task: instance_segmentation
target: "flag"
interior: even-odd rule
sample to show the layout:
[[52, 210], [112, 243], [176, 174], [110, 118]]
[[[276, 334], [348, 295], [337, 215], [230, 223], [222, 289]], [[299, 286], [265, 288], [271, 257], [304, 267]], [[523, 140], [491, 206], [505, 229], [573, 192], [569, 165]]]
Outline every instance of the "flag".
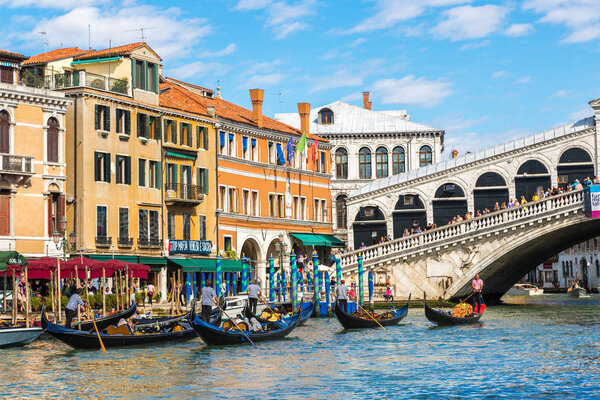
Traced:
[[277, 143], [276, 146], [277, 154], [279, 163], [282, 165], [286, 164], [285, 163], [285, 158], [282, 147], [280, 143]]
[[304, 151], [306, 144], [306, 134], [304, 133], [299, 141], [297, 146], [296, 148], [299, 153], [301, 153]]
[[286, 144], [287, 160], [288, 164], [291, 165], [291, 162], [294, 156], [294, 151], [293, 140], [291, 137]]
[[317, 155], [318, 141], [316, 138], [312, 146], [311, 147], [310, 155], [313, 161], [313, 170], [316, 170], [317, 166]]

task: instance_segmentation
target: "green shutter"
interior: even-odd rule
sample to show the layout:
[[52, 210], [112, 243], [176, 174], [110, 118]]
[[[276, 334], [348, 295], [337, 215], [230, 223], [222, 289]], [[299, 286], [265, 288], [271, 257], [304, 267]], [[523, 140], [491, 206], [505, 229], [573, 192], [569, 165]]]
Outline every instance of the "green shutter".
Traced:
[[158, 94], [159, 92], [159, 80], [158, 65], [154, 64], [152, 67], [153, 81], [153, 91]]
[[171, 123], [171, 137], [172, 143], [177, 144], [177, 122], [174, 120], [172, 120]]
[[72, 78], [73, 76], [73, 86], [75, 87], [79, 86], [79, 81], [80, 71], [76, 70], [78, 71], [73, 71]]
[[203, 141], [203, 145], [205, 150], [208, 150], [209, 148], [209, 143], [208, 128], [204, 127], [203, 130], [203, 136], [204, 134]]
[[128, 156], [123, 158], [125, 158], [125, 184], [131, 184], [131, 157]]
[[148, 114], [145, 118], [145, 132], [144, 137], [149, 139], [150, 137], [150, 118], [151, 118]]
[[104, 181], [107, 182], [111, 183], [111, 157], [110, 153], [105, 153], [105, 157], [104, 162], [105, 160]]
[[157, 140], [161, 140], [162, 138], [162, 117], [155, 117], [155, 139]]
[[146, 181], [145, 177], [146, 161], [146, 160], [140, 158], [139, 160], [138, 171], [138, 178], [139, 176], [138, 182], [139, 186], [144, 187], [146, 186], [145, 181]]
[[162, 172], [162, 166], [160, 161], [158, 161], [154, 164], [156, 165], [155, 174], [156, 185], [155, 188], [161, 188]]
[[196, 139], [196, 148], [200, 148], [201, 134], [201, 128], [203, 128], [199, 125], [197, 126]]
[[163, 130], [164, 136], [163, 140], [164, 142], [168, 142], [169, 141], [168, 134], [169, 134], [168, 127], [168, 122], [165, 118], [163, 121]]
[[98, 166], [99, 159], [99, 155], [101, 155], [97, 152], [95, 152], [94, 155], [94, 173], [95, 181], [100, 181], [99, 172], [99, 164]]
[[131, 60], [132, 64], [132, 88], [137, 88], [137, 78], [136, 63], [137, 63], [136, 59], [132, 58]]
[[187, 135], [187, 145], [191, 147], [193, 146], [192, 135], [192, 128], [191, 124], [187, 124], [187, 131], [186, 129]]
[[184, 145], [184, 131], [186, 124], [184, 123], [180, 123], [180, 144]]
[[100, 106], [96, 104], [95, 107], [95, 129], [98, 130], [100, 129], [100, 121], [101, 115]]
[[144, 90], [148, 90], [147, 84], [148, 85], [147, 73], [148, 69], [148, 65], [147, 61], [143, 61], [142, 64], [142, 68], [141, 89]]
[[103, 129], [106, 131], [110, 131], [110, 107], [108, 106], [104, 106], [104, 124]]
[[125, 123], [125, 134], [130, 135], [130, 127], [131, 123], [130, 118], [130, 111], [124, 111]]
[[123, 133], [125, 132], [121, 132], [121, 123], [123, 116], [123, 112], [121, 109], [117, 108], [116, 109], [116, 132], [119, 133]]
[[208, 195], [209, 193], [209, 170], [207, 169], [203, 169], [203, 177], [204, 193]]
[[171, 172], [170, 182], [171, 184], [175, 184], [178, 183], [177, 179], [178, 171], [177, 164], [170, 164], [172, 165]]

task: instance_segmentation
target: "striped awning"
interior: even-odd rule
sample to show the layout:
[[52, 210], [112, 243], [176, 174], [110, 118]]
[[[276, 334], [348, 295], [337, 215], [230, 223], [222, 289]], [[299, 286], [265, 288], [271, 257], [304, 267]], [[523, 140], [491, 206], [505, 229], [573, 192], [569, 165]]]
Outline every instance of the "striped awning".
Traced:
[[166, 154], [167, 157], [181, 158], [182, 159], [195, 160], [196, 158], [196, 157], [189, 155], [176, 152], [172, 151], [167, 151]]
[[0, 66], [15, 68], [19, 68], [19, 64], [17, 63], [4, 61], [0, 61]]

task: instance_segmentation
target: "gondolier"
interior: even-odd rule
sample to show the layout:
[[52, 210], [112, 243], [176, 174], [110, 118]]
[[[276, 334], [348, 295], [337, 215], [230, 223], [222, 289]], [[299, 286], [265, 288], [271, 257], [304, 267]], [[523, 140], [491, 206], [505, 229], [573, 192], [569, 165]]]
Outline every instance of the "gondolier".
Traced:
[[81, 292], [81, 288], [76, 288], [74, 294], [72, 294], [65, 308], [66, 320], [65, 326], [70, 329], [71, 323], [76, 313], [78, 305], [80, 307], [83, 313], [86, 309], [84, 308], [85, 304], [80, 296]]
[[483, 313], [485, 306], [483, 298], [481, 292], [484, 286], [483, 280], [480, 278], [479, 274], [476, 274], [475, 278], [472, 282], [472, 287], [474, 294], [473, 293], [474, 305], [474, 313]]
[[248, 290], [249, 306], [252, 313], [256, 314], [257, 304], [259, 296], [261, 296], [261, 292], [260, 288], [256, 283], [256, 279], [253, 279], [251, 284], [248, 286]]
[[343, 311], [347, 312], [348, 290], [348, 289], [345, 284], [345, 283], [344, 279], [340, 280], [340, 284], [336, 287], [336, 294], [337, 300], [341, 307]]
[[210, 318], [212, 310], [212, 304], [218, 304], [218, 299], [217, 299], [215, 291], [212, 286], [212, 281], [208, 280], [205, 285], [201, 290], [201, 306], [202, 308], [201, 317], [204, 322], [210, 323]]

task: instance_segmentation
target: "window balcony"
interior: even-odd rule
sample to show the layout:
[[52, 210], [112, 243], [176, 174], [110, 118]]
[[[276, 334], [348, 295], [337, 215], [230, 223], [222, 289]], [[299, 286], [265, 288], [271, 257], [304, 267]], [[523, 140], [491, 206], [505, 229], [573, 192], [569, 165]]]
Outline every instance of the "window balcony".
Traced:
[[0, 173], [5, 174], [19, 175], [26, 176], [32, 176], [34, 173], [33, 167], [33, 163], [34, 157], [0, 153]]
[[119, 237], [117, 243], [119, 247], [131, 248], [133, 245], [133, 238], [127, 237]]
[[180, 204], [181, 205], [196, 205], [202, 203], [204, 200], [204, 187], [200, 185], [183, 184], [175, 183], [167, 183], [165, 186], [165, 203], [168, 205]]
[[138, 238], [137, 243], [137, 247], [141, 249], [161, 249], [163, 246], [163, 241], [157, 238]]
[[73, 71], [75, 72], [57, 73], [43, 76], [39, 76], [32, 73], [25, 72], [22, 76], [21, 82], [26, 86], [43, 89], [56, 90], [78, 87], [84, 87], [97, 89], [125, 95], [130, 95], [129, 90], [129, 85], [128, 81], [91, 73], [84, 71]]
[[95, 241], [96, 247], [100, 247], [105, 248], [110, 247], [112, 244], [112, 237], [101, 236], [97, 236], [95, 239]]

